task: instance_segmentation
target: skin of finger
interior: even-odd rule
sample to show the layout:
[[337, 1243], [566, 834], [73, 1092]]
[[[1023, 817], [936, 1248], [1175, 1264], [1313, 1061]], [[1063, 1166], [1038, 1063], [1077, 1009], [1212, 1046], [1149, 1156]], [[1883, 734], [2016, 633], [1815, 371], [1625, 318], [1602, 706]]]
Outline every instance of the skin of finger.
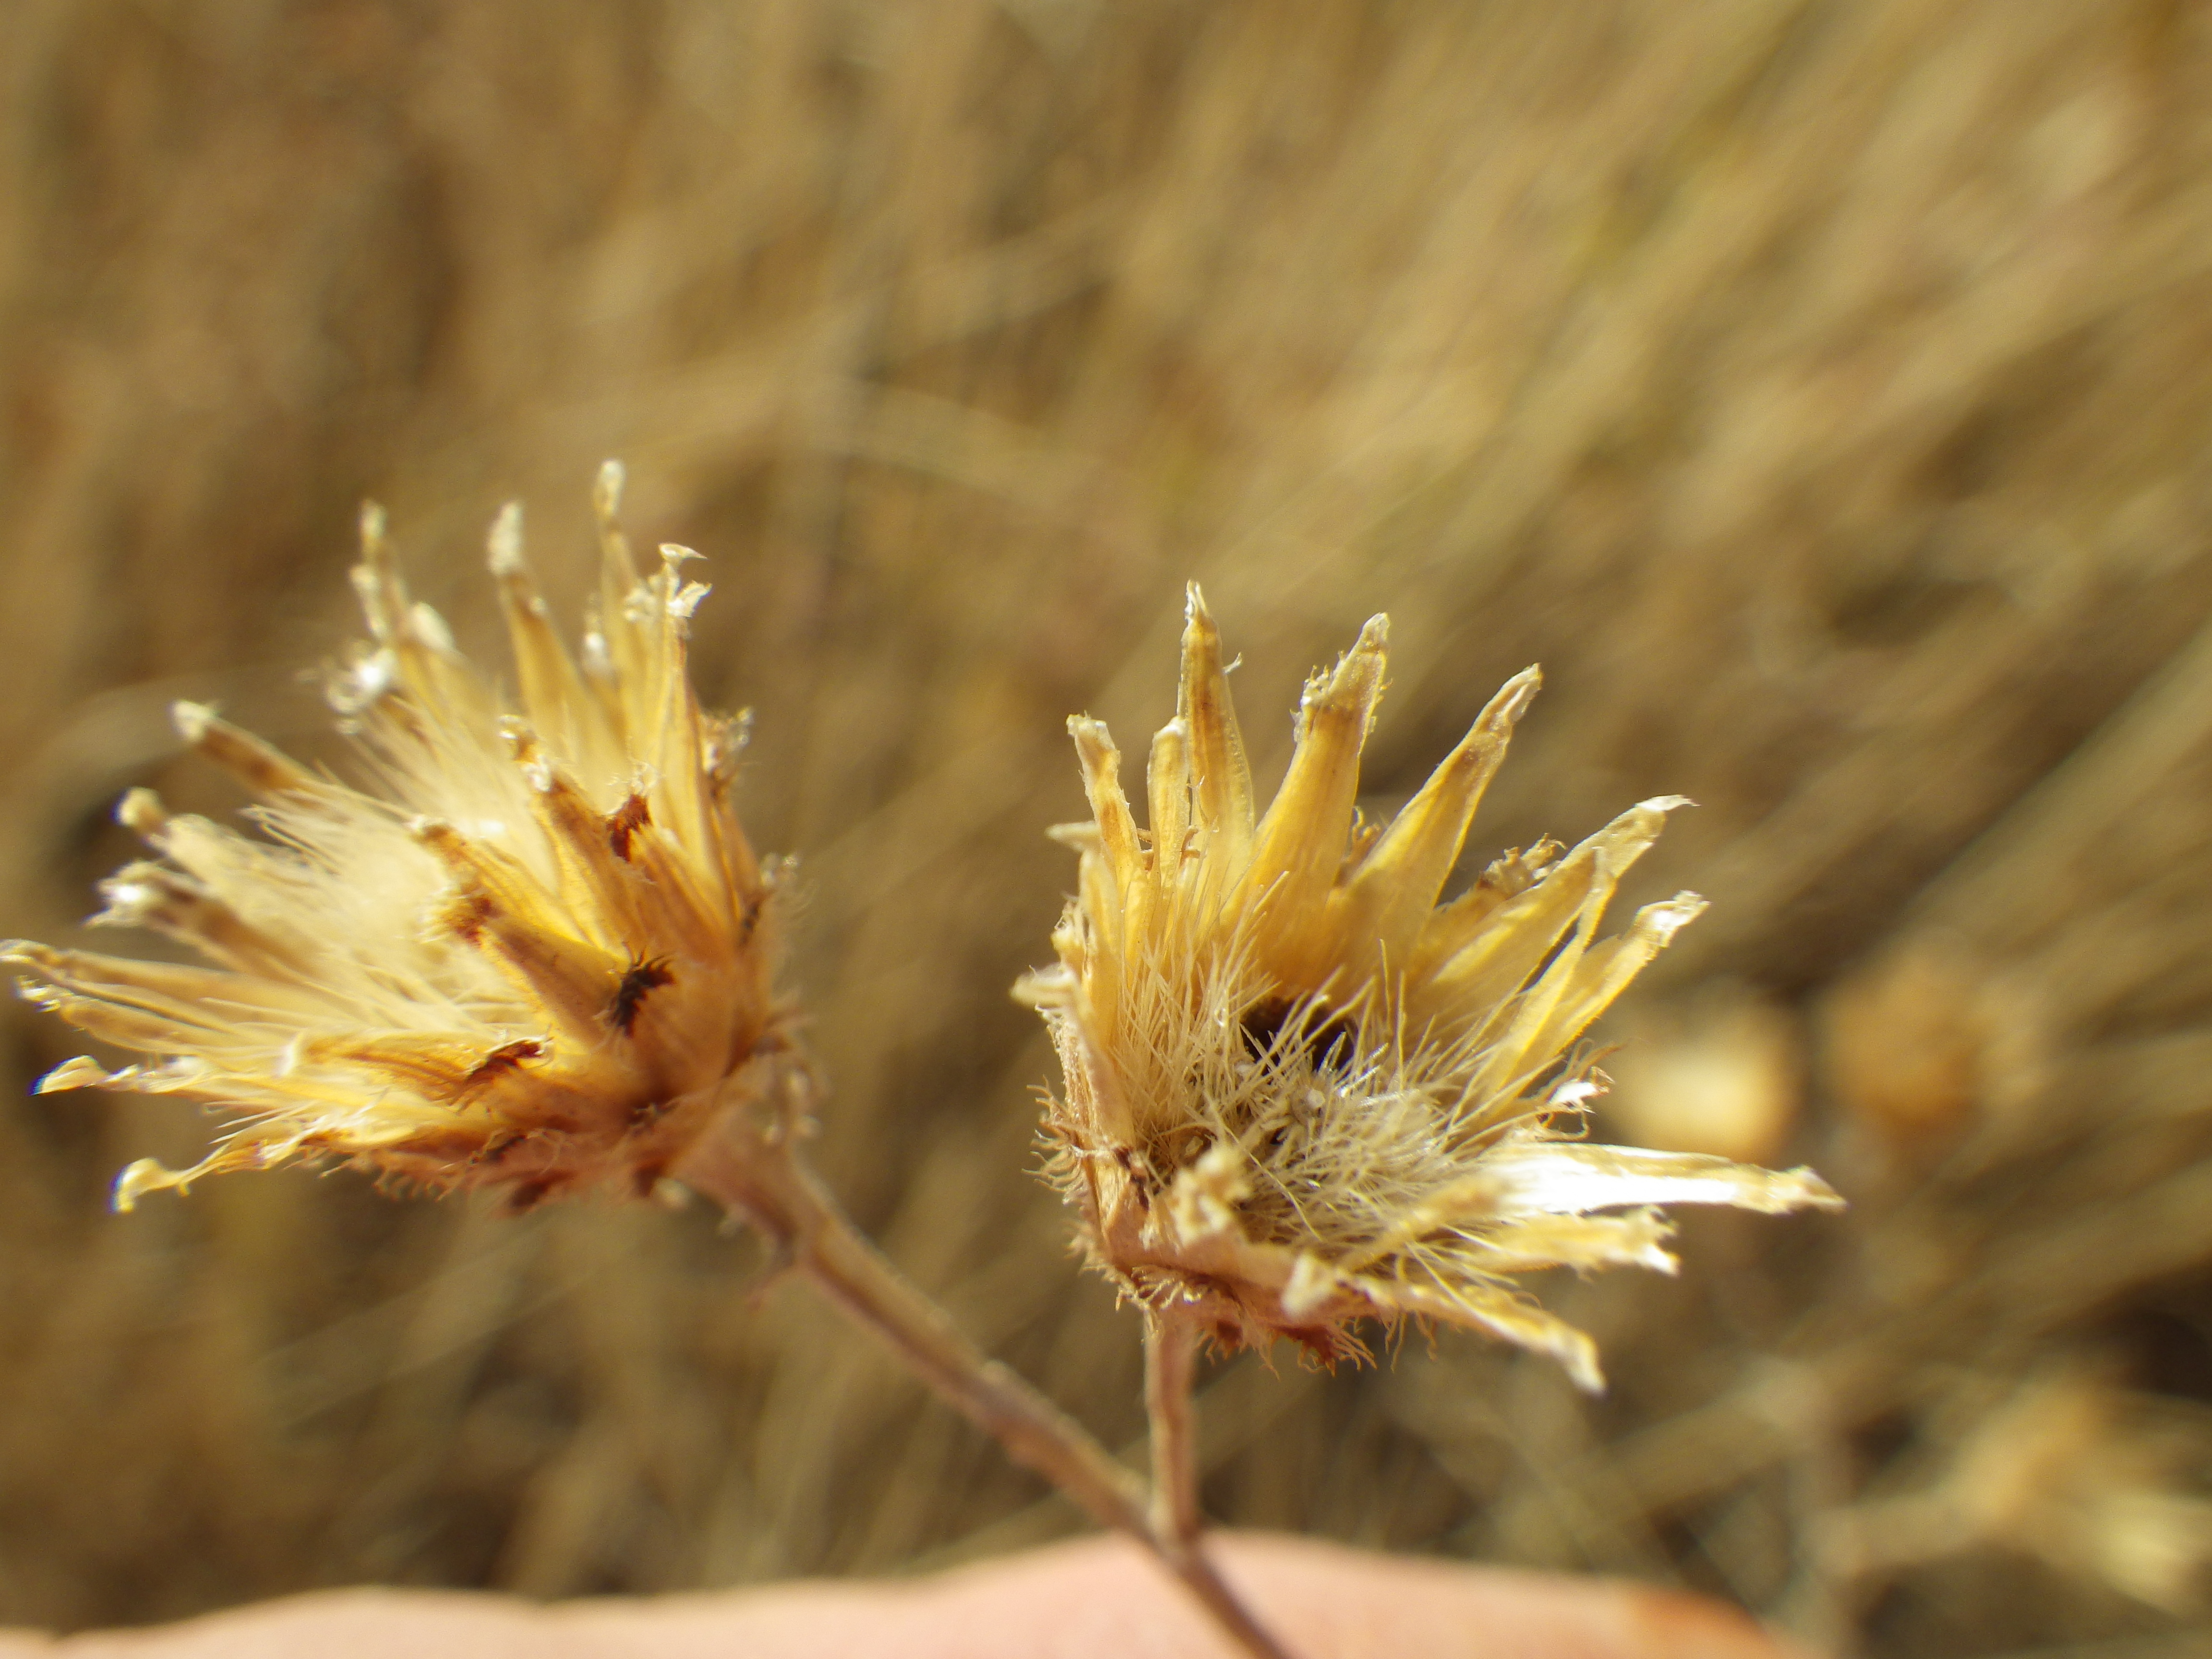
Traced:
[[[598, 1601], [544, 1607], [471, 1594], [367, 1589], [317, 1593], [152, 1630], [50, 1638], [24, 1633], [0, 1636], [0, 1659], [825, 1659], [892, 1653], [913, 1659], [1233, 1659], [1232, 1650], [1141, 1554], [1117, 1540], [1090, 1539], [921, 1580], [864, 1584], [813, 1583], [641, 1601]], [[1635, 1586], [1375, 1555], [1304, 1540], [1249, 1536], [1219, 1540], [1222, 1569], [1298, 1659], [1758, 1659], [1790, 1658], [1739, 1613], [1693, 1597]]]

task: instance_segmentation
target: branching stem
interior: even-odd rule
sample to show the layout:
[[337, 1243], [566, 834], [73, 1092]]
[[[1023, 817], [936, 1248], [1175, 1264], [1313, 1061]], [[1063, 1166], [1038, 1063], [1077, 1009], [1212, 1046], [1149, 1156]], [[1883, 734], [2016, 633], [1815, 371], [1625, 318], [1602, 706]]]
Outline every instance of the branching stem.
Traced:
[[1110, 1455], [1083, 1427], [1009, 1368], [988, 1358], [859, 1232], [786, 1137], [739, 1121], [695, 1146], [675, 1174], [682, 1182], [741, 1216], [760, 1231], [791, 1270], [805, 1277], [957, 1408], [1000, 1441], [1012, 1456], [1048, 1478], [1098, 1521], [1141, 1542], [1200, 1602], [1243, 1652], [1257, 1659], [1290, 1658], [1247, 1609], [1198, 1546], [1194, 1527], [1186, 1534], [1176, 1523], [1157, 1528], [1146, 1483]]

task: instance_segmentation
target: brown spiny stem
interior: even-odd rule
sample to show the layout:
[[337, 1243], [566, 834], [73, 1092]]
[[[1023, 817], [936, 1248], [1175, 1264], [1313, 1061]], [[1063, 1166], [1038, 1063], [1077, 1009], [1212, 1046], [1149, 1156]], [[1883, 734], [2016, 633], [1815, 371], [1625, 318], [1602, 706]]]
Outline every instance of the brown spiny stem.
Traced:
[[789, 1269], [805, 1278], [974, 1423], [994, 1437], [1016, 1460], [1042, 1474], [1101, 1522], [1139, 1541], [1194, 1596], [1242, 1650], [1257, 1659], [1291, 1659], [1286, 1652], [1257, 1622], [1198, 1547], [1195, 1534], [1156, 1525], [1147, 1485], [1104, 1449], [1085, 1429], [1016, 1373], [983, 1353], [857, 1230], [784, 1133], [778, 1135], [735, 1113], [726, 1125], [692, 1149], [674, 1173], [683, 1183], [721, 1204], [759, 1230]]
[[1152, 1479], [1151, 1523], [1156, 1534], [1187, 1548], [1195, 1548], [1204, 1522], [1198, 1499], [1198, 1463], [1195, 1415], [1192, 1396], [1199, 1334], [1197, 1325], [1174, 1309], [1149, 1309], [1146, 1315], [1146, 1400], [1150, 1428]]

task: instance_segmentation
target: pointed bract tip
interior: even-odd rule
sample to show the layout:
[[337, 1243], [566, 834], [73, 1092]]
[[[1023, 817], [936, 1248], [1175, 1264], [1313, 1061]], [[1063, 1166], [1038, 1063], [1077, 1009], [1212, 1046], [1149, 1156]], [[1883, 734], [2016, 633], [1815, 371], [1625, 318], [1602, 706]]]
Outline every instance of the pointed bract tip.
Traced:
[[409, 635], [416, 642], [441, 655], [453, 656], [459, 653], [452, 631], [439, 611], [426, 603], [417, 602], [410, 607], [407, 616]]
[[1380, 613], [1368, 620], [1352, 647], [1344, 653], [1332, 670], [1317, 671], [1307, 682], [1301, 700], [1301, 708], [1310, 714], [1322, 707], [1364, 706], [1371, 722], [1374, 708], [1382, 690], [1388, 655], [1389, 618]]
[[1016, 981], [1010, 991], [1012, 1000], [1022, 1006], [1037, 1008], [1066, 1006], [1074, 997], [1078, 981], [1065, 964], [1056, 963], [1049, 967], [1027, 970]]
[[1533, 664], [1506, 681], [1496, 693], [1481, 717], [1483, 725], [1490, 730], [1509, 730], [1518, 723], [1542, 687], [1543, 678], [1540, 667]]
[[1044, 832], [1047, 839], [1078, 852], [1097, 854], [1103, 850], [1103, 842], [1097, 823], [1089, 820], [1048, 825]]
[[1847, 1209], [1850, 1202], [1809, 1166], [1799, 1166], [1777, 1176], [1776, 1180], [1786, 1200], [1785, 1208], [1804, 1207], [1834, 1212]]
[[359, 514], [360, 539], [365, 552], [380, 549], [386, 538], [386, 515], [384, 507], [375, 501], [364, 501]]
[[113, 1080], [107, 1070], [88, 1056], [78, 1055], [57, 1066], [37, 1079], [33, 1087], [33, 1092], [40, 1095], [73, 1091], [80, 1088], [100, 1086]]
[[1571, 1334], [1579, 1340], [1565, 1344], [1556, 1356], [1576, 1387], [1586, 1395], [1601, 1395], [1606, 1392], [1607, 1384], [1598, 1358], [1595, 1343], [1582, 1333], [1575, 1332]]
[[593, 502], [596, 515], [604, 523], [611, 523], [619, 514], [626, 479], [626, 471], [621, 461], [611, 458], [602, 463], [594, 484]]
[[520, 501], [510, 501], [502, 506], [495, 519], [488, 536], [487, 548], [489, 568], [494, 574], [502, 576], [521, 574], [526, 568], [523, 550], [523, 507]]
[[169, 816], [158, 794], [151, 789], [137, 787], [126, 790], [117, 804], [114, 815], [117, 822], [143, 838], [151, 840], [158, 836], [168, 825]]
[[1218, 629], [1199, 584], [1194, 581], [1187, 586], [1183, 639], [1186, 651], [1194, 639], [1218, 638]]
[[1662, 947], [1669, 944], [1675, 934], [1702, 914], [1710, 905], [1705, 896], [1686, 890], [1665, 902], [1650, 906], [1645, 913], [1659, 945]]
[[112, 1206], [118, 1213], [128, 1213], [135, 1208], [138, 1200], [149, 1192], [173, 1188], [182, 1189], [185, 1184], [182, 1178], [152, 1158], [142, 1158], [128, 1165], [117, 1177], [112, 1193]]

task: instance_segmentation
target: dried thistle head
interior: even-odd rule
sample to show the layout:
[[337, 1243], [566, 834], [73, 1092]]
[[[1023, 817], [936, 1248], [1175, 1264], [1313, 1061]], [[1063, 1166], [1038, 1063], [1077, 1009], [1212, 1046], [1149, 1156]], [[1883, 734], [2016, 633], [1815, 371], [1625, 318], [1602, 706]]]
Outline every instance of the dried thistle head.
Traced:
[[1540, 681], [1534, 668], [1507, 682], [1459, 745], [1389, 826], [1362, 822], [1356, 810], [1359, 758], [1383, 684], [1386, 619], [1375, 617], [1334, 668], [1307, 683], [1289, 773], [1266, 812], [1257, 812], [1213, 622], [1192, 589], [1176, 714], [1154, 738], [1148, 774], [1149, 832], [1139, 829], [1118, 778], [1120, 757], [1099, 721], [1071, 720], [1094, 820], [1055, 832], [1080, 850], [1079, 890], [1054, 936], [1060, 963], [1027, 976], [1017, 993], [1043, 1012], [1063, 1062], [1064, 1088], [1047, 1109], [1051, 1173], [1078, 1212], [1087, 1255], [1133, 1297], [1202, 1322], [1227, 1346], [1285, 1334], [1327, 1359], [1362, 1352], [1352, 1323], [1414, 1316], [1474, 1328], [1555, 1357], [1587, 1388], [1600, 1382], [1592, 1343], [1514, 1288], [1513, 1276], [1544, 1267], [1674, 1267], [1659, 1202], [1718, 1202], [1771, 1212], [1840, 1200], [1810, 1171], [1772, 1173], [1711, 1157], [1587, 1145], [1569, 1138], [1601, 1082], [1576, 1047], [1584, 1030], [1704, 902], [1688, 892], [1641, 910], [1625, 933], [1600, 939], [1600, 916], [1623, 873], [1655, 839], [1677, 798], [1644, 802], [1571, 851], [1551, 842], [1504, 854], [1455, 901], [1438, 904], [1480, 798]]
[[101, 925], [152, 928], [189, 944], [210, 965], [188, 967], [13, 942], [0, 953], [29, 970], [23, 994], [99, 1039], [152, 1058], [114, 1071], [81, 1056], [42, 1079], [41, 1091], [98, 1086], [195, 1098], [240, 1118], [203, 1162], [180, 1173], [142, 1160], [118, 1181], [117, 1204], [216, 1171], [332, 1158], [434, 1188], [498, 1187], [520, 1207], [560, 1191], [611, 1183], [647, 1191], [720, 1113], [750, 1093], [777, 1046], [775, 880], [756, 856], [727, 799], [743, 737], [740, 725], [702, 713], [686, 673], [685, 631], [705, 587], [682, 580], [680, 548], [641, 580], [615, 520], [622, 474], [611, 462], [599, 483], [603, 576], [579, 661], [562, 647], [523, 559], [519, 510], [501, 514], [489, 550], [515, 655], [519, 712], [455, 648], [440, 617], [410, 599], [374, 507], [364, 515], [364, 560], [353, 574], [372, 636], [331, 679], [330, 697], [365, 752], [373, 792], [313, 772], [196, 705], [174, 711], [184, 738], [254, 790], [260, 838], [165, 810], [149, 791], [132, 791], [119, 814], [160, 855], [105, 882]]

